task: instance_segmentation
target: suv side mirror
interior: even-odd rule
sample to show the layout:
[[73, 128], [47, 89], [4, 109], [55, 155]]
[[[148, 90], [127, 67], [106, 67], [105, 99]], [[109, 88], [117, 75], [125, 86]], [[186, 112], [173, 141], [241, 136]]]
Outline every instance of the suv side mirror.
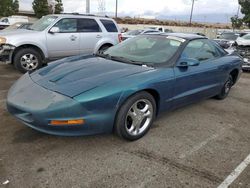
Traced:
[[60, 31], [59, 27], [52, 27], [49, 32], [50, 33], [54, 34], [55, 33], [59, 33]]
[[186, 68], [190, 66], [197, 66], [201, 63], [197, 60], [192, 58], [182, 58], [182, 60], [181, 58], [177, 64], [177, 67], [180, 67], [185, 68], [186, 66]]

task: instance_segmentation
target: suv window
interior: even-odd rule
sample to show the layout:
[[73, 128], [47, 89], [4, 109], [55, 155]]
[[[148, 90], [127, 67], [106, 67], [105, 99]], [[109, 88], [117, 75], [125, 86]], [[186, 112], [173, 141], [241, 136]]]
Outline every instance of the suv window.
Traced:
[[185, 48], [182, 54], [182, 57], [188, 58], [192, 58], [197, 60], [200, 61], [204, 61], [215, 58], [220, 56], [220, 55], [217, 51], [216, 47], [212, 45], [209, 41], [205, 39], [200, 39], [202, 40], [194, 40], [190, 42], [189, 43]]
[[6, 18], [2, 20], [2, 22], [7, 23], [9, 22], [8, 19], [9, 18]]
[[118, 32], [118, 30], [116, 26], [113, 21], [109, 20], [104, 20], [102, 19], [100, 20], [101, 22], [104, 26], [108, 32]]
[[101, 30], [97, 22], [93, 19], [81, 18], [83, 19], [78, 19], [78, 32], [101, 32]]
[[77, 20], [73, 18], [66, 18], [62, 19], [55, 24], [54, 26], [59, 28], [60, 33], [70, 33], [77, 32]]

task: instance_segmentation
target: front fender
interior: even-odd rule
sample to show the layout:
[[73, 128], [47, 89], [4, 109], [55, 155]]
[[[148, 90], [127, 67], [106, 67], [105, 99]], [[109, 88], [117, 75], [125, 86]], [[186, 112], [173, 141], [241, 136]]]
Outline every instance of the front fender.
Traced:
[[14, 46], [16, 46], [16, 48], [27, 45], [34, 46], [40, 49], [43, 54], [45, 58], [48, 58], [48, 52], [45, 44], [41, 43], [42, 44], [30, 41], [26, 41], [28, 42], [22, 42], [18, 43]]

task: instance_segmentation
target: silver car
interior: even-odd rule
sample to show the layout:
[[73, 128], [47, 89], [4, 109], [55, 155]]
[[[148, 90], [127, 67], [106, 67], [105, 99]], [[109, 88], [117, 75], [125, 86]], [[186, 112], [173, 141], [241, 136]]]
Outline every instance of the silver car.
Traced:
[[116, 23], [113, 19], [105, 17], [101, 17], [90, 15], [68, 14], [60, 14], [58, 15], [48, 15], [43, 17], [32, 25], [29, 30], [22, 30], [3, 32], [0, 33], [0, 61], [3, 61], [7, 63], [13, 63], [16, 68], [23, 73], [25, 72], [34, 70], [39, 68], [49, 60], [57, 59], [70, 56], [85, 54], [90, 54], [98, 52], [102, 52], [121, 41], [121, 35], [118, 27]]

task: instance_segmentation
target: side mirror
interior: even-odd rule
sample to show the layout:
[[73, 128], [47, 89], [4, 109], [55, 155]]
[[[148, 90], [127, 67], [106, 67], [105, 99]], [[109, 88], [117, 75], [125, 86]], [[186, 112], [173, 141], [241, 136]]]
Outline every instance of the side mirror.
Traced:
[[50, 33], [54, 34], [55, 33], [59, 33], [60, 31], [59, 27], [52, 27], [49, 32]]
[[183, 58], [181, 59], [180, 59], [177, 65], [177, 67], [180, 67], [185, 68], [186, 66], [186, 68], [190, 66], [197, 66], [201, 63], [197, 60], [192, 58]]

